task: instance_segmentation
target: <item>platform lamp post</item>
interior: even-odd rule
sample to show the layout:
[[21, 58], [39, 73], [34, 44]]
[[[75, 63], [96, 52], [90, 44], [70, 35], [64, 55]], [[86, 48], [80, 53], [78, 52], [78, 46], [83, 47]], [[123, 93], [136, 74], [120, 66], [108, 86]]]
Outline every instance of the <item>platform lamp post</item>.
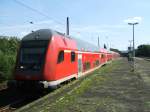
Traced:
[[135, 71], [135, 62], [134, 57], [135, 59], [135, 46], [134, 33], [134, 26], [140, 23], [136, 22], [134, 23], [128, 23], [128, 25], [132, 25], [133, 27], [133, 71]]

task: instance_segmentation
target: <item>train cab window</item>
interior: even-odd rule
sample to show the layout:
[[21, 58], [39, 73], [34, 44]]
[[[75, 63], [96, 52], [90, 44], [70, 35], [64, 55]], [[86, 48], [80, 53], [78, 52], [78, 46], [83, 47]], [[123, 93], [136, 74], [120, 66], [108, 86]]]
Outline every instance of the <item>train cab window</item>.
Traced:
[[58, 55], [58, 59], [57, 63], [60, 63], [64, 61], [64, 51], [60, 51]]
[[74, 62], [75, 60], [75, 52], [71, 52], [71, 62]]

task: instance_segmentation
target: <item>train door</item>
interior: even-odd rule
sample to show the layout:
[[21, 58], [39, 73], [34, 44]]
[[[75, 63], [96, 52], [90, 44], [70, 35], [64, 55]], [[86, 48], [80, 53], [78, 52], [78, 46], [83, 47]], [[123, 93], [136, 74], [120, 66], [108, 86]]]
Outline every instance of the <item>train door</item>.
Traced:
[[78, 54], [78, 76], [79, 78], [82, 74], [82, 54]]

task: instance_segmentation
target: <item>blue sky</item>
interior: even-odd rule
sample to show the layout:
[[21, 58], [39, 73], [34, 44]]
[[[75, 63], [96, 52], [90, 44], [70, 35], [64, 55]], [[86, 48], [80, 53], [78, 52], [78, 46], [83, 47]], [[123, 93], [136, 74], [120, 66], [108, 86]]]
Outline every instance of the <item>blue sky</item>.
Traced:
[[[143, 44], [150, 44], [150, 13], [149, 15], [150, 7], [150, 0], [0, 0], [0, 35], [17, 36], [21, 38], [25, 35], [34, 30], [45, 28], [49, 28], [52, 29], [57, 30], [63, 33], [66, 31], [65, 27], [66, 17], [69, 16], [70, 18], [70, 34], [76, 37], [90, 42], [97, 45], [97, 38], [99, 35], [100, 41], [100, 45], [102, 48], [104, 43], [110, 47], [117, 48], [121, 50], [126, 50], [129, 45], [129, 40], [132, 40], [132, 27], [127, 24], [128, 22], [136, 21], [140, 23], [135, 27], [135, 42], [136, 46]], [[30, 9], [19, 4], [18, 5], [18, 1], [41, 12], [43, 15], [40, 14]], [[33, 21], [34, 24], [30, 24], [30, 21]]]

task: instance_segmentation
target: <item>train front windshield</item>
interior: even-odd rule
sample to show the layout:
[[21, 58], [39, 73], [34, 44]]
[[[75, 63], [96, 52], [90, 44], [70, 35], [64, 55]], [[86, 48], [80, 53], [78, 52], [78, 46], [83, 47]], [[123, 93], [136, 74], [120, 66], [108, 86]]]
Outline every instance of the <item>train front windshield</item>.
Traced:
[[44, 61], [45, 56], [47, 47], [48, 45], [48, 41], [46, 40], [40, 41], [42, 40], [35, 40], [33, 41], [26, 41], [22, 42], [20, 51], [19, 64], [20, 67], [19, 68], [23, 70], [40, 70]]
[[31, 63], [40, 64], [41, 63], [41, 59], [42, 61], [44, 57], [45, 48], [21, 48], [21, 53], [20, 62], [23, 63]]

